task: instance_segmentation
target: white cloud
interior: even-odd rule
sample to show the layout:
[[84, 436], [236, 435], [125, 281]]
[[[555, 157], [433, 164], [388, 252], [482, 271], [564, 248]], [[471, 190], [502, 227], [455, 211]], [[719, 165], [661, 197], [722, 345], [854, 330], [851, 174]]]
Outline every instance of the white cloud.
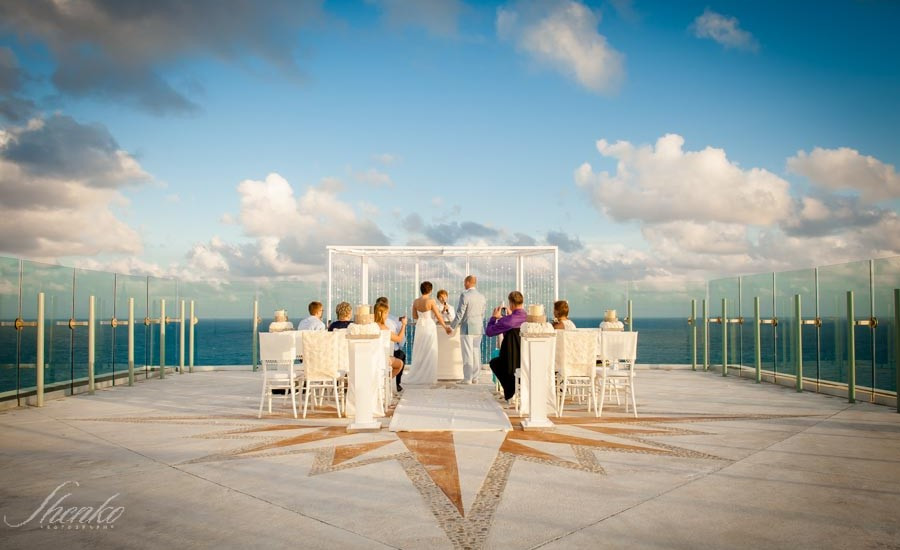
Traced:
[[839, 191], [844, 190], [858, 191], [865, 202], [873, 202], [900, 197], [900, 176], [893, 165], [884, 163], [873, 157], [862, 155], [856, 150], [850, 148], [826, 149], [815, 147], [810, 154], [802, 150], [787, 160], [787, 168], [791, 172], [805, 177], [815, 184], [827, 189]]
[[[616, 160], [616, 173], [596, 172], [586, 162], [574, 172], [577, 185], [589, 193], [597, 210], [617, 221], [636, 220], [647, 247], [646, 253], [634, 253], [627, 266], [611, 257], [609, 252], [587, 243], [585, 252], [577, 254], [581, 272], [618, 273], [629, 278], [684, 277], [706, 278], [719, 275], [788, 270], [900, 254], [900, 217], [895, 211], [863, 204], [858, 197], [842, 196], [816, 189], [809, 195], [777, 176], [759, 168], [743, 169], [728, 158], [724, 150], [708, 147], [699, 151], [684, 151], [682, 137], [670, 134], [659, 139], [654, 146], [635, 146], [625, 141], [611, 144], [601, 139], [596, 146], [602, 155]], [[884, 190], [873, 182], [891, 180], [893, 167], [845, 152], [837, 157], [854, 168], [852, 172], [876, 174], [862, 188]], [[793, 170], [812, 172], [810, 164], [820, 169], [829, 163], [811, 161], [828, 155], [794, 156]]]
[[45, 119], [33, 119], [24, 127], [9, 127], [0, 131], [0, 253], [25, 256], [32, 259], [55, 259], [61, 256], [93, 255], [107, 253], [135, 254], [142, 250], [142, 240], [138, 233], [116, 215], [115, 210], [129, 204], [121, 189], [145, 182], [150, 178], [131, 155], [121, 150], [107, 130], [103, 126], [82, 124], [67, 116], [54, 115]]
[[610, 46], [605, 37], [597, 31], [600, 20], [600, 15], [580, 2], [567, 0], [530, 4], [518, 3], [512, 6], [498, 9], [496, 21], [497, 32], [501, 39], [512, 41], [518, 49], [527, 53], [537, 61], [572, 78], [589, 90], [600, 93], [615, 92], [624, 77], [623, 55]]
[[787, 216], [793, 206], [788, 182], [765, 170], [756, 168], [745, 170], [728, 159], [724, 150], [710, 147], [697, 151], [683, 151], [684, 139], [676, 134], [668, 134], [658, 139], [655, 146], [635, 146], [625, 140], [611, 144], [604, 140], [597, 141], [597, 149], [603, 156], [617, 160], [617, 172], [612, 175], [605, 171], [596, 174], [587, 162], [577, 169], [575, 175], [576, 183], [590, 194], [595, 206], [611, 218], [620, 221], [635, 219], [655, 223], [679, 220], [715, 221], [760, 224], [769, 224]]
[[756, 52], [759, 48], [759, 44], [752, 34], [742, 29], [737, 18], [720, 14], [707, 9], [696, 18], [690, 27], [696, 37], [711, 39], [727, 48], [732, 48]]
[[359, 182], [372, 187], [393, 187], [394, 183], [389, 175], [374, 168], [370, 168], [363, 172], [358, 172], [354, 174], [354, 178]]
[[370, 216], [378, 213], [364, 203], [358, 213], [349, 203], [340, 200], [334, 178], [326, 178], [317, 186], [309, 186], [298, 196], [288, 181], [276, 173], [271, 173], [263, 180], [244, 180], [236, 187], [240, 198], [240, 212], [237, 220], [250, 242], [233, 243], [214, 238], [208, 242], [196, 244], [188, 254], [188, 263], [191, 268], [220, 278], [224, 276], [250, 276], [285, 275], [316, 278], [325, 275], [326, 245], [367, 244], [387, 244], [388, 239]]

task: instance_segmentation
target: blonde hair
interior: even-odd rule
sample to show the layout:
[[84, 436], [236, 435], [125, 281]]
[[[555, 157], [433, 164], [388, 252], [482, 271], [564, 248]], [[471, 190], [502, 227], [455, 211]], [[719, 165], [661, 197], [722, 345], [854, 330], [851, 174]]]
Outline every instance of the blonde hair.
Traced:
[[437, 293], [437, 297], [439, 300], [441, 296], [448, 296], [448, 291], [444, 289], [440, 289]]
[[389, 308], [386, 304], [382, 303], [377, 303], [374, 308], [374, 319], [377, 324], [385, 324], [385, 322]]
[[340, 302], [336, 307], [336, 312], [338, 320], [342, 320], [349, 319], [352, 314], [352, 309], [351, 305], [347, 302]]

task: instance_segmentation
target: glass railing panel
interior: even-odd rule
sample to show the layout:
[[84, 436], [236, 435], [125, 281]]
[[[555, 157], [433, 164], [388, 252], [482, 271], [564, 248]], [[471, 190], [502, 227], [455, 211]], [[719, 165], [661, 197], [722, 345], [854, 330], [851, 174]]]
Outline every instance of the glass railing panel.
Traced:
[[[160, 319], [159, 324], [151, 325], [149, 344], [149, 365], [159, 365], [161, 358], [160, 338], [162, 325], [161, 312], [162, 300], [165, 300], [165, 316], [175, 318], [179, 316], [177, 280], [173, 279], [168, 279], [152, 277], [148, 277], [148, 302], [151, 318]], [[165, 325], [165, 366], [170, 367], [178, 364], [178, 336], [177, 325], [173, 323]]]
[[[638, 343], [638, 361], [647, 364], [690, 364], [692, 360], [692, 327], [687, 321], [691, 313], [691, 299], [696, 300], [697, 318], [702, 321], [701, 304], [706, 295], [706, 283], [701, 282], [656, 280], [650, 281], [631, 282], [628, 286], [628, 297], [632, 302], [633, 330], [640, 332]], [[697, 339], [697, 356], [698, 364], [702, 364], [702, 326], [698, 324]]]
[[875, 389], [897, 392], [896, 357], [898, 352], [895, 339], [895, 330], [894, 289], [900, 288], [900, 257], [875, 260], [873, 268], [874, 276], [875, 316], [879, 321], [874, 333], [875, 343]]
[[[722, 299], [726, 300], [727, 315], [728, 319], [740, 317], [741, 313], [740, 281], [738, 276], [708, 281], [709, 307], [709, 318], [722, 317]], [[723, 325], [710, 323], [709, 328], [709, 358], [710, 364], [723, 364], [722, 346]], [[728, 364], [739, 364], [741, 356], [741, 331], [738, 324], [728, 324]]]
[[[7, 323], [13, 323], [19, 316], [20, 290], [19, 286], [20, 268], [20, 263], [19, 259], [0, 257], [0, 321]], [[15, 392], [17, 386], [18, 362], [18, 345], [19, 335], [14, 326], [0, 326], [0, 396]]]
[[[194, 365], [250, 365], [252, 355], [252, 305], [257, 296], [256, 284], [252, 282], [237, 281], [233, 282], [215, 282], [182, 282], [180, 286], [182, 298], [186, 300], [186, 319], [190, 319], [189, 301], [194, 300], [194, 313], [199, 321], [194, 327]], [[186, 350], [185, 363], [189, 364], [190, 325], [185, 325]], [[265, 331], [268, 325], [263, 324], [260, 328]], [[260, 310], [261, 316], [266, 313]]]
[[[848, 328], [846, 291], [854, 291], [855, 311], [856, 318], [871, 317], [870, 278], [870, 262], [863, 261], [818, 268], [819, 288], [819, 310], [822, 321], [820, 340], [820, 380], [844, 383], [848, 382], [848, 369], [849, 365], [847, 332]], [[867, 327], [857, 327], [855, 340], [856, 352], [856, 380], [858, 385], [868, 386], [872, 381], [872, 335]]]
[[[816, 297], [816, 276], [814, 268], [794, 271], [776, 273], [775, 278], [776, 299], [775, 304], [775, 315], [778, 319], [777, 334], [777, 373], [796, 376], [796, 364], [798, 352], [797, 327], [798, 321], [795, 310], [795, 295], [800, 295], [801, 305], [801, 319], [815, 319], [817, 310]], [[813, 325], [803, 326], [801, 336], [803, 361], [806, 366], [805, 377], [817, 378], [818, 332]]]
[[[774, 315], [774, 306], [773, 273], [763, 273], [741, 277], [742, 311], [744, 322], [740, 327], [743, 345], [741, 351], [742, 365], [749, 367], [755, 367], [755, 333], [754, 298], [758, 297], [760, 302], [760, 319], [772, 319]], [[775, 350], [777, 333], [771, 324], [765, 324], [760, 326], [760, 347], [761, 369], [773, 372], [776, 368], [776, 354]]]
[[[72, 331], [66, 326], [73, 313], [73, 268], [28, 261], [22, 261], [22, 317], [31, 321], [37, 317], [37, 297], [40, 292], [45, 293], [45, 333], [44, 356], [45, 363], [44, 376], [45, 387], [47, 391], [64, 387], [72, 380]], [[19, 382], [20, 391], [31, 390], [35, 386], [36, 342], [36, 332], [33, 328], [21, 331]], [[62, 321], [65, 325], [56, 325]]]
[[[148, 344], [150, 328], [144, 324], [144, 319], [149, 316], [147, 297], [147, 277], [134, 275], [116, 275], [115, 302], [115, 316], [120, 320], [127, 321], [129, 313], [129, 298], [134, 300], [134, 352], [135, 373], [147, 376], [149, 360], [149, 348]], [[117, 326], [115, 330], [115, 353], [114, 357], [115, 367], [117, 371], [128, 369], [128, 326]]]
[[[112, 326], [101, 322], [109, 323], [115, 312], [115, 273], [74, 269], [74, 319], [88, 321], [90, 296], [94, 296], [95, 318], [95, 362], [94, 369], [95, 379], [112, 376], [114, 363], [114, 335]], [[88, 378], [88, 327], [78, 326], [73, 332], [73, 372], [75, 381]]]
[[[323, 303], [323, 308], [327, 308], [327, 296], [323, 286], [319, 283], [313, 283], [305, 281], [279, 281], [261, 281], [257, 286], [257, 297], [259, 304], [260, 330], [265, 331], [274, 319], [274, 311], [282, 309], [286, 309], [289, 320], [296, 326], [299, 321], [309, 316], [308, 306], [313, 300]], [[323, 312], [323, 322], [328, 321], [328, 312]], [[252, 308], [247, 316], [252, 318]]]

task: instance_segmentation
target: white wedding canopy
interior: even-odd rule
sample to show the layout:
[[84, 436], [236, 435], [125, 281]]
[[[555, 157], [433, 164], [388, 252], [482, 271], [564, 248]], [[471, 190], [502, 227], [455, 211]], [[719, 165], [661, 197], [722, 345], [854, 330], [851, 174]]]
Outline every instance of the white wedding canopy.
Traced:
[[342, 302], [372, 304], [378, 296], [388, 296], [394, 314], [401, 315], [408, 310], [412, 302], [419, 294], [419, 283], [426, 279], [433, 283], [435, 294], [441, 287], [449, 291], [451, 304], [455, 305], [457, 296], [462, 290], [463, 278], [470, 273], [478, 277], [478, 288], [487, 297], [489, 308], [504, 303], [508, 293], [513, 290], [524, 292], [526, 303], [543, 303], [548, 312], [552, 312], [552, 302], [558, 299], [559, 290], [558, 273], [558, 248], [554, 246], [328, 246], [328, 286], [326, 318], [334, 315], [333, 305]]

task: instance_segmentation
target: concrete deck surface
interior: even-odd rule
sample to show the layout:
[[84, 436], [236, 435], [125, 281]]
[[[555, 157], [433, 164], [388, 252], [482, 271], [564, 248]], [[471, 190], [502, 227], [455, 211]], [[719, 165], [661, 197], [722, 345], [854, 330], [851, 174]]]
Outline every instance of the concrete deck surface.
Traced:
[[[576, 403], [551, 431], [391, 433], [386, 428], [376, 433], [346, 434], [347, 422], [324, 408], [300, 421], [277, 399], [273, 415], [257, 419], [259, 373], [215, 372], [180, 375], [48, 402], [45, 407], [0, 412], [0, 547], [11, 548], [487, 548], [900, 548], [900, 414], [887, 407], [864, 404], [713, 374], [674, 369], [638, 371], [638, 420], [613, 404], [599, 420]], [[110, 502], [98, 519], [78, 510], [97, 507]], [[487, 382], [453, 390], [490, 392]], [[509, 411], [514, 427], [520, 421]]]

